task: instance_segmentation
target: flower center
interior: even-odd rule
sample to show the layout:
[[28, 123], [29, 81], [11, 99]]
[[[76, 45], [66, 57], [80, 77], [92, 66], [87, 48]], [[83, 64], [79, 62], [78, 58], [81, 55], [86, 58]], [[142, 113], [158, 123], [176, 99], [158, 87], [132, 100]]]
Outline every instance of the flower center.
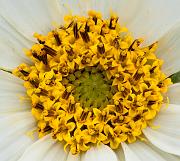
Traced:
[[71, 153], [76, 154], [88, 150], [92, 144], [102, 143], [108, 145], [113, 149], [118, 148], [119, 144], [125, 141], [131, 143], [142, 137], [142, 130], [147, 127], [160, 110], [162, 104], [164, 100], [163, 95], [172, 81], [161, 72], [162, 61], [158, 59], [154, 53], [157, 47], [157, 42], [147, 47], [141, 47], [142, 39], [137, 39], [133, 40], [132, 36], [128, 33], [126, 28], [118, 25], [118, 17], [113, 14], [109, 20], [103, 20], [100, 13], [89, 11], [89, 17], [69, 16], [65, 16], [65, 24], [53, 30], [46, 35], [34, 34], [39, 43], [34, 44], [31, 49], [26, 51], [26, 55], [32, 60], [33, 65], [22, 64], [13, 71], [13, 74], [24, 80], [24, 85], [27, 90], [27, 94], [30, 98], [32, 102], [32, 113], [37, 121], [37, 127], [40, 138], [51, 133], [53, 138], [61, 141], [65, 141], [65, 147], [69, 146]]
[[74, 89], [73, 95], [76, 101], [80, 103], [83, 108], [87, 107], [94, 108], [99, 108], [103, 109], [105, 107], [109, 104], [113, 104], [113, 100], [112, 98], [113, 94], [115, 94], [116, 89], [112, 87], [112, 80], [108, 80], [105, 72], [104, 72], [96, 67], [87, 67], [89, 68], [84, 68], [86, 69], [76, 71], [74, 74], [70, 74], [68, 77], [69, 82], [72, 83], [75, 88]]

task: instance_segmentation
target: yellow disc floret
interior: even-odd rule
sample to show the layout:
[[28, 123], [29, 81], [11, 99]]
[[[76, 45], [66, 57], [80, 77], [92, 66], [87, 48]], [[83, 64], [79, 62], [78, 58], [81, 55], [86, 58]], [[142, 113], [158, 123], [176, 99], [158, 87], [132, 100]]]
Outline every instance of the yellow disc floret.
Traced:
[[121, 27], [118, 23], [118, 17], [114, 15], [108, 20], [103, 20], [100, 13], [90, 11], [88, 17], [70, 16], [65, 16], [65, 25], [50, 31], [47, 35], [33, 34], [39, 43], [34, 44], [31, 49], [26, 51], [26, 55], [32, 60], [33, 65], [22, 64], [13, 71], [13, 74], [24, 80], [24, 85], [27, 90], [27, 94], [30, 98], [32, 102], [32, 115], [36, 118], [39, 138], [51, 133], [53, 138], [61, 141], [65, 141], [65, 148], [68, 146], [73, 154], [88, 150], [92, 144], [104, 143], [114, 149], [118, 148], [120, 143], [126, 141], [130, 143], [141, 137], [143, 129], [147, 127], [152, 120], [158, 113], [163, 102], [163, 95], [172, 81], [161, 71], [162, 60], [159, 60], [154, 53], [157, 47], [157, 42], [147, 47], [141, 47], [142, 39], [133, 39], [125, 27]]

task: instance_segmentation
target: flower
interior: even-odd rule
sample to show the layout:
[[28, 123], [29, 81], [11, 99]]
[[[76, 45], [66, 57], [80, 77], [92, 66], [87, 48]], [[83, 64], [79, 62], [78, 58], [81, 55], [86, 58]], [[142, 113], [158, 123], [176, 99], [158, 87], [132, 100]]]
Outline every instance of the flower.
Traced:
[[[156, 53], [157, 57], [164, 61], [162, 68], [163, 71], [168, 77], [180, 70], [179, 60], [180, 54], [178, 53], [179, 45], [179, 24], [174, 25], [179, 19], [179, 2], [175, 0], [173, 1], [132, 1], [120, 1], [115, 0], [109, 1], [79, 1], [78, 3], [74, 1], [38, 0], [19, 1], [1, 0], [0, 5], [1, 23], [0, 28], [1, 36], [0, 83], [0, 117], [1, 121], [0, 126], [1, 130], [0, 137], [1, 143], [0, 145], [1, 149], [0, 156], [1, 160], [15, 160], [26, 161], [32, 158], [35, 160], [66, 160], [70, 161], [77, 160], [87, 161], [100, 160], [114, 161], [121, 160], [131, 161], [150, 160], [179, 160], [180, 150], [179, 129], [178, 131], [180, 109], [178, 96], [180, 89], [179, 83], [171, 85], [164, 98], [169, 98], [170, 102], [167, 109], [168, 100], [162, 106], [160, 111], [152, 124], [147, 127], [146, 122], [130, 123], [133, 130], [133, 136], [127, 127], [121, 126], [122, 121], [127, 123], [132, 117], [138, 120], [139, 116], [135, 116], [134, 110], [129, 111], [131, 117], [122, 115], [126, 113], [126, 109], [121, 106], [122, 101], [114, 105], [109, 105], [104, 101], [104, 106], [108, 106], [108, 110], [95, 109], [91, 111], [82, 108], [79, 104], [74, 102], [79, 99], [78, 92], [84, 92], [84, 87], [88, 86], [88, 82], [83, 79], [89, 77], [86, 71], [80, 74], [84, 76], [80, 78], [77, 70], [77, 81], [73, 81], [78, 90], [74, 93], [75, 101], [71, 94], [72, 87], [64, 88], [66, 81], [61, 84], [62, 76], [56, 77], [56, 86], [48, 86], [51, 82], [50, 80], [56, 76], [53, 69], [43, 75], [38, 75], [35, 69], [42, 70], [45, 64], [49, 63], [44, 55], [35, 55], [42, 49], [52, 57], [57, 55], [53, 48], [43, 44], [44, 35], [48, 33], [53, 25], [56, 27], [63, 22], [63, 17], [69, 13], [72, 9], [73, 14], [84, 15], [90, 8], [101, 12], [106, 19], [108, 17], [110, 8], [117, 14], [121, 23], [126, 26], [133, 33], [135, 38], [142, 37], [145, 41], [144, 45], [147, 46], [158, 40], [159, 46]], [[113, 80], [113, 85], [118, 86], [118, 90], [112, 98], [117, 102], [126, 96], [129, 90], [131, 84], [125, 83], [123, 88], [118, 84], [122, 81], [120, 76]], [[93, 80], [99, 81], [103, 92], [103, 94], [94, 106], [99, 108], [99, 102], [105, 99], [103, 95], [107, 94], [107, 98], [111, 98], [108, 91], [111, 87], [108, 86], [107, 80], [101, 79], [102, 75], [94, 69], [96, 76], [91, 76]], [[75, 63], [79, 64], [80, 69], [85, 68], [82, 57], [78, 57], [74, 63], [68, 63], [69, 71], [63, 63], [58, 67], [65, 76], [69, 76], [67, 73], [75, 67]], [[30, 49], [32, 47], [37, 53], [34, 53], [33, 57], [42, 61], [35, 68], [32, 61], [22, 54], [22, 48]], [[152, 99], [149, 105], [154, 109], [160, 109], [153, 101], [166, 101], [158, 92], [155, 97], [151, 93], [145, 92]], [[25, 95], [26, 91], [23, 87], [23, 81], [11, 75], [12, 69], [21, 64], [18, 68], [22, 75], [17, 75], [26, 81], [24, 85], [30, 98]], [[74, 28], [74, 38], [81, 36], [86, 44], [89, 40], [87, 34], [82, 30], [79, 36], [77, 33], [77, 23]], [[106, 51], [110, 50], [108, 46], [104, 46], [103, 41], [96, 45], [98, 51], [101, 55]], [[145, 116], [145, 120], [150, 120], [156, 116], [156, 110], [149, 110]], [[86, 53], [86, 63], [91, 63], [99, 60], [95, 57], [91, 60], [93, 53]], [[61, 140], [65, 140], [67, 144], [54, 140], [50, 137], [49, 132], [53, 127], [53, 137], [57, 136]], [[108, 59], [100, 59], [103, 69], [108, 69]], [[42, 34], [40, 35], [35, 34], [41, 45], [33, 45], [35, 41], [32, 36], [35, 32]], [[139, 79], [148, 69], [142, 68], [143, 72], [134, 75], [135, 80]], [[164, 84], [169, 84], [164, 80], [161, 84], [161, 92], [166, 91]], [[87, 145], [91, 138], [92, 135], [92, 142], [98, 142], [98, 145], [91, 146]], [[113, 29], [117, 19], [113, 18], [109, 27]], [[131, 61], [127, 61], [128, 66], [128, 70], [134, 70]], [[126, 41], [120, 44], [123, 49], [129, 47]], [[36, 130], [37, 124], [40, 131], [39, 135], [41, 139], [37, 139]], [[111, 117], [111, 110], [122, 111]], [[90, 119], [93, 112], [96, 116], [92, 123], [91, 121], [85, 121]], [[112, 69], [107, 75], [109, 80], [114, 73]], [[146, 85], [141, 83], [139, 90], [144, 91]], [[52, 102], [61, 95], [63, 99], [59, 102]], [[37, 81], [43, 77], [40, 90], [36, 88], [40, 86]], [[54, 119], [54, 116], [65, 117], [62, 120]], [[76, 126], [80, 128], [73, 133], [74, 137], [70, 139], [71, 136]], [[57, 45], [61, 43], [54, 32]], [[31, 115], [31, 111], [30, 97], [34, 108]], [[140, 38], [135, 41], [136, 48], [141, 39]], [[36, 95], [32, 95], [33, 92], [40, 93], [41, 98]], [[71, 53], [71, 48], [65, 48], [67, 53]], [[48, 91], [52, 92], [52, 97], [47, 97]], [[141, 103], [144, 97], [140, 96], [137, 98]], [[126, 138], [130, 142], [134, 142], [130, 144], [123, 142]], [[107, 122], [112, 119], [113, 128]], [[87, 152], [80, 153], [73, 155], [78, 150]], [[61, 125], [62, 129], [58, 132], [57, 126]], [[66, 60], [65, 56], [60, 58], [62, 62]], [[74, 80], [73, 74], [67, 80]], [[38, 121], [38, 125], [32, 116], [33, 114]], [[39, 112], [42, 108], [46, 108], [43, 113]], [[156, 66], [160, 66], [161, 62], [158, 60]], [[83, 84], [83, 88], [79, 88], [79, 83]], [[56, 62], [51, 61], [52, 68]], [[114, 46], [119, 46], [115, 40]], [[135, 136], [138, 137], [138, 141], [135, 142]], [[92, 99], [94, 95], [89, 94], [90, 98]], [[147, 128], [140, 129], [140, 125]], [[133, 94], [129, 101], [134, 99]], [[86, 103], [93, 104], [92, 100]], [[150, 49], [145, 48], [145, 53]], [[27, 50], [27, 55], [32, 56]], [[123, 70], [119, 65], [118, 70]], [[128, 80], [128, 75], [123, 79]], [[101, 16], [96, 14], [97, 19]], [[48, 120], [52, 123], [47, 125]], [[69, 121], [74, 117], [73, 122]], [[120, 131], [124, 131], [127, 135], [123, 135], [125, 134]], [[142, 131], [145, 137], [141, 136]], [[157, 88], [154, 84], [152, 88]], [[74, 125], [75, 120], [78, 124]], [[114, 62], [113, 67], [117, 65]], [[85, 102], [80, 100], [81, 104]], [[38, 103], [41, 100], [43, 104]], [[27, 64], [32, 67], [30, 69]], [[86, 99], [86, 95], [82, 99]], [[62, 107], [60, 111], [58, 107]], [[68, 113], [68, 117], [64, 116]], [[51, 110], [52, 105], [54, 110]]]

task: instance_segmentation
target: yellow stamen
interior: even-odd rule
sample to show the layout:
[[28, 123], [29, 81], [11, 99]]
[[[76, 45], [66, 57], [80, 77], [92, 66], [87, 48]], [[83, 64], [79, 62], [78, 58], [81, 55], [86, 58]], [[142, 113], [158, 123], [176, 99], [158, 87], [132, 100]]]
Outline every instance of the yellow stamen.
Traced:
[[65, 25], [55, 29], [46, 35], [34, 34], [39, 43], [33, 45], [31, 49], [26, 51], [26, 55], [31, 58], [34, 64], [30, 66], [23, 63], [13, 71], [13, 74], [24, 80], [24, 85], [27, 90], [27, 94], [32, 102], [32, 113], [38, 122], [37, 127], [40, 138], [52, 132], [52, 137], [57, 140], [66, 142], [65, 147], [69, 146], [71, 153], [76, 154], [88, 150], [92, 144], [96, 144], [103, 143], [108, 145], [113, 149], [117, 149], [120, 143], [126, 141], [131, 143], [139, 139], [143, 140], [142, 130], [151, 124], [151, 122], [156, 116], [160, 110], [163, 100], [163, 93], [167, 92], [167, 88], [171, 84], [171, 80], [161, 71], [162, 61], [158, 59], [154, 53], [157, 47], [157, 42], [147, 47], [141, 47], [142, 39], [133, 40], [126, 28], [119, 25], [117, 16], [113, 15], [109, 20], [103, 20], [101, 14], [94, 11], [89, 11], [89, 18], [77, 16], [65, 16]]

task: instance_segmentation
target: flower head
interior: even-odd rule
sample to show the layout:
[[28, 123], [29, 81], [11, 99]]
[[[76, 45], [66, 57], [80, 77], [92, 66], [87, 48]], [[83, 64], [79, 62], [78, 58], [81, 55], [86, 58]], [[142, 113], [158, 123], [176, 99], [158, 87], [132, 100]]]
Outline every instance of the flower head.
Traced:
[[[167, 117], [172, 118], [173, 111], [178, 111], [178, 106], [172, 105], [167, 109], [163, 109], [164, 105], [169, 105], [169, 100], [176, 104], [176, 100], [172, 98], [171, 82], [170, 75], [179, 70], [179, 65], [171, 69], [163, 55], [158, 53], [170, 53], [168, 49], [164, 50], [162, 48], [163, 40], [172, 37], [171, 33], [160, 40], [156, 37], [148, 42], [149, 46], [143, 44], [146, 39], [143, 35], [133, 37], [126, 27], [121, 24], [121, 17], [119, 14], [111, 13], [109, 18], [103, 17], [104, 12], [98, 12], [90, 9], [87, 16], [81, 15], [67, 14], [64, 18], [64, 22], [45, 33], [33, 31], [36, 42], [24, 50], [29, 61], [19, 61], [19, 66], [9, 71], [3, 62], [1, 70], [7, 71], [23, 80], [23, 83], [26, 90], [27, 96], [21, 98], [22, 102], [29, 100], [30, 104], [31, 114], [28, 112], [23, 112], [15, 113], [12, 118], [18, 116], [20, 120], [26, 120], [22, 126], [19, 122], [19, 129], [28, 125], [27, 128], [22, 129], [31, 136], [37, 134], [40, 140], [36, 143], [31, 145], [29, 149], [23, 155], [20, 160], [26, 160], [32, 152], [30, 148], [36, 147], [41, 141], [45, 144], [48, 143], [45, 149], [51, 149], [54, 145], [63, 146], [59, 149], [62, 153], [62, 160], [64, 160], [67, 151], [70, 151], [67, 160], [79, 159], [80, 155], [83, 160], [97, 160], [98, 158], [91, 159], [93, 150], [100, 156], [100, 160], [116, 160], [123, 155], [119, 155], [119, 150], [123, 149], [127, 161], [144, 159], [141, 153], [145, 149], [146, 154], [153, 155], [153, 159], [162, 158], [158, 153], [164, 153], [157, 150], [155, 146], [166, 152], [178, 155], [179, 142], [175, 143], [176, 138], [168, 137], [161, 133], [167, 131], [169, 136], [173, 134], [167, 129], [172, 129], [166, 119]], [[24, 42], [28, 41], [29, 36], [20, 27], [17, 31], [24, 34]], [[154, 130], [153, 125], [157, 122], [161, 127], [158, 129]], [[169, 157], [176, 158], [172, 155], [166, 154], [165, 161]], [[35, 122], [31, 117], [32, 114], [36, 121], [35, 126], [31, 125]], [[165, 143], [163, 139], [167, 139], [169, 144]], [[1, 120], [8, 121], [5, 116]], [[144, 141], [149, 140], [153, 145]], [[101, 146], [102, 152], [97, 149]], [[56, 0], [51, 3], [56, 5]], [[1, 16], [6, 17], [3, 12]], [[170, 85], [170, 92], [167, 90]], [[167, 71], [164, 66], [168, 66]], [[168, 45], [165, 40], [166, 48]], [[103, 3], [107, 5], [108, 1]], [[118, 5], [124, 5], [117, 2]], [[176, 27], [173, 31], [177, 31]]]

